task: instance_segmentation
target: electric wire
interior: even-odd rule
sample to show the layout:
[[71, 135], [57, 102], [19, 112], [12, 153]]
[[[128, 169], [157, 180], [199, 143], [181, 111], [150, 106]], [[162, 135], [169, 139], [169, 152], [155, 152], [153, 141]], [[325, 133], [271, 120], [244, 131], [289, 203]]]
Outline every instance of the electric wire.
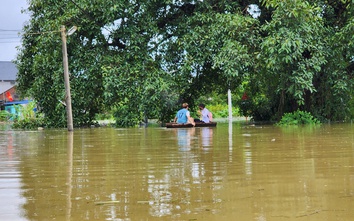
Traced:
[[[60, 30], [51, 31], [37, 32], [32, 32], [24, 33], [23, 30], [15, 29], [6, 29], [0, 28], [0, 44], [11, 43], [17, 43], [21, 42], [21, 38], [26, 35], [39, 35], [52, 33], [61, 32]], [[103, 26], [103, 27], [84, 9], [78, 5], [75, 1], [71, 0], [69, 0], [72, 4], [82, 12], [84, 16], [94, 23], [98, 26], [102, 28], [103, 28], [109, 32], [113, 31], [111, 29], [110, 31], [107, 27]], [[14, 37], [8, 37], [6, 36], [17, 35]], [[15, 40], [17, 39], [19, 41], [12, 41], [10, 40]], [[17, 32], [15, 33], [10, 33], [12, 32]]]

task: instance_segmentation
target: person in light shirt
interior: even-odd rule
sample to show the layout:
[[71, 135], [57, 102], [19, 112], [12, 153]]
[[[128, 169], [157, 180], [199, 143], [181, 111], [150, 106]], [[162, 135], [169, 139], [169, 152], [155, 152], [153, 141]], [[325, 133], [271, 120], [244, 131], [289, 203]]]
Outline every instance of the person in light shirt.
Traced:
[[206, 107], [205, 109], [205, 105], [202, 103], [198, 105], [200, 110], [201, 111], [198, 111], [200, 114], [201, 121], [205, 123], [209, 123], [213, 120], [212, 115], [212, 114]]

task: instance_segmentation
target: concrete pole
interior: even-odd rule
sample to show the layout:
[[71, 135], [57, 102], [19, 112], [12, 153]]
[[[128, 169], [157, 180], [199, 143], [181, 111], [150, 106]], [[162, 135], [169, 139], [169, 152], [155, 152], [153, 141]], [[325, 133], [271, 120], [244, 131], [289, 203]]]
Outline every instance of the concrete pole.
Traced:
[[73, 124], [72, 109], [71, 100], [70, 83], [69, 78], [68, 61], [67, 54], [66, 35], [66, 31], [65, 26], [61, 26], [62, 47], [63, 58], [64, 78], [66, 94], [65, 100], [66, 102], [67, 124], [67, 127], [68, 131], [73, 131]]
[[229, 117], [229, 121], [232, 121], [232, 109], [231, 94], [231, 89], [228, 89], [228, 107]]

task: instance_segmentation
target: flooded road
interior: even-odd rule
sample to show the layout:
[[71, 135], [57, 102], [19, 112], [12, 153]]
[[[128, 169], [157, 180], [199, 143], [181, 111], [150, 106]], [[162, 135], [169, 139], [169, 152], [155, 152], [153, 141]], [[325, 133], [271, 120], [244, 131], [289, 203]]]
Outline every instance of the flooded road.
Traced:
[[255, 221], [309, 220], [313, 221], [354, 220], [354, 125], [348, 124], [325, 125], [314, 127], [281, 128], [272, 126], [260, 126], [237, 124], [219, 123], [216, 128], [188, 128], [184, 129], [148, 128], [134, 128], [126, 129], [106, 128], [76, 129], [72, 134], [65, 130], [23, 131], [0, 131], [0, 221], [36, 220], [112, 220], [116, 221], [157, 220], [178, 220], [197, 221], [226, 220]]

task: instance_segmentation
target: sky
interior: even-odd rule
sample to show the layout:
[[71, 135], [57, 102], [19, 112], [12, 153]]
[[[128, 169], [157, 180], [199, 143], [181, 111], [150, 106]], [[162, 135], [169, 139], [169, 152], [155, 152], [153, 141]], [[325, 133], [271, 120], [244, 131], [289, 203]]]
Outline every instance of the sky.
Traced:
[[21, 36], [19, 35], [22, 31], [24, 24], [29, 21], [29, 14], [22, 14], [21, 11], [23, 9], [27, 9], [27, 0], [0, 0], [0, 57], [0, 61], [11, 61], [16, 59], [17, 51], [16, 46], [21, 46]]

